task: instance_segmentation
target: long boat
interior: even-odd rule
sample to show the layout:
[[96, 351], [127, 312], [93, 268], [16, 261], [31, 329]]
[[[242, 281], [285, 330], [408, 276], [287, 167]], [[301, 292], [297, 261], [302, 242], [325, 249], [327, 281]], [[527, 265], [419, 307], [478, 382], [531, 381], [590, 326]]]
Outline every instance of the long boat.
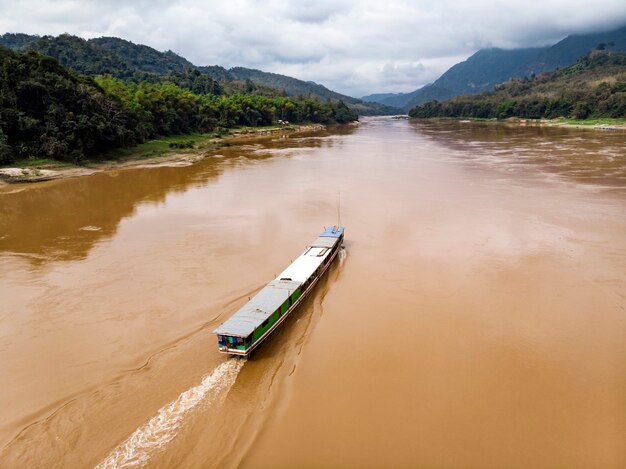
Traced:
[[212, 332], [217, 335], [219, 352], [247, 357], [255, 349], [289, 316], [306, 297], [327, 270], [340, 251], [344, 237], [344, 226], [331, 226], [315, 239], [298, 258], [277, 277], [269, 283], [228, 319]]

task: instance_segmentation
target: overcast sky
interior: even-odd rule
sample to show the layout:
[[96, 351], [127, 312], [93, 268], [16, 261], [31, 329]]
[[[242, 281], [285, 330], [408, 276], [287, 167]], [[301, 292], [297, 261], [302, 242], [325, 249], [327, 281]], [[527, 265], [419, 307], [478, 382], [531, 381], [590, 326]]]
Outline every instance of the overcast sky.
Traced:
[[493, 46], [508, 48], [550, 45], [570, 34], [609, 30], [626, 24], [626, 0], [484, 0], [464, 1], [442, 0], [222, 0], [218, 1], [204, 0], [0, 0], [0, 32], [19, 32], [56, 35], [66, 32], [83, 37], [116, 36], [163, 50], [171, 49], [198, 65], [244, 66], [283, 74], [320, 83], [334, 90], [357, 97], [374, 92], [390, 92], [411, 91], [435, 79], [448, 68], [481, 48]]

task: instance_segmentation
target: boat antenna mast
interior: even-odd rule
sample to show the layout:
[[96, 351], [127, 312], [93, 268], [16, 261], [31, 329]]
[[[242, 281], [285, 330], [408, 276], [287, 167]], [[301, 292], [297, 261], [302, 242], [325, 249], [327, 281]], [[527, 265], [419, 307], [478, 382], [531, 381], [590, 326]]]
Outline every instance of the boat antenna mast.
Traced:
[[337, 230], [339, 230], [341, 225], [340, 218], [341, 199], [340, 194], [342, 193], [338, 192], [338, 200], [337, 211], [338, 221], [337, 226]]

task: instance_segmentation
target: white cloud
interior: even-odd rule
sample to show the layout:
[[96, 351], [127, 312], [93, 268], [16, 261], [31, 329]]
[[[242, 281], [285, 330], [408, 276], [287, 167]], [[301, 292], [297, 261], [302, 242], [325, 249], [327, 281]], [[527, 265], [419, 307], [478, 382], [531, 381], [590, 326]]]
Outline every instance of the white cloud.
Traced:
[[376, 92], [410, 91], [435, 79], [450, 66], [483, 47], [494, 46], [510, 48], [551, 44], [570, 34], [610, 29], [626, 23], [626, 11], [623, 0], [546, 0], [542, 2], [479, 0], [464, 2], [449, 0], [428, 1], [388, 0], [384, 2], [369, 0], [231, 0], [227, 1], [195, 0], [100, 0], [12, 1], [0, 0], [0, 32], [21, 32], [54, 35], [67, 32], [84, 37], [114, 35], [163, 50], [171, 49], [199, 65], [245, 66], [289, 75], [321, 83], [332, 89], [356, 96]]

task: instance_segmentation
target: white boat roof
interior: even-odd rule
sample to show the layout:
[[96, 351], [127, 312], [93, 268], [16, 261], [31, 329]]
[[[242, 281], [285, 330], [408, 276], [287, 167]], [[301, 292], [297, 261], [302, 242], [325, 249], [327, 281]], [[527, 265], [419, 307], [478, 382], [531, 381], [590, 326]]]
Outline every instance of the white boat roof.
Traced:
[[330, 248], [326, 247], [310, 247], [277, 277], [280, 279], [292, 279], [290, 280], [303, 283], [309, 278], [322, 263], [326, 257], [330, 254]]

